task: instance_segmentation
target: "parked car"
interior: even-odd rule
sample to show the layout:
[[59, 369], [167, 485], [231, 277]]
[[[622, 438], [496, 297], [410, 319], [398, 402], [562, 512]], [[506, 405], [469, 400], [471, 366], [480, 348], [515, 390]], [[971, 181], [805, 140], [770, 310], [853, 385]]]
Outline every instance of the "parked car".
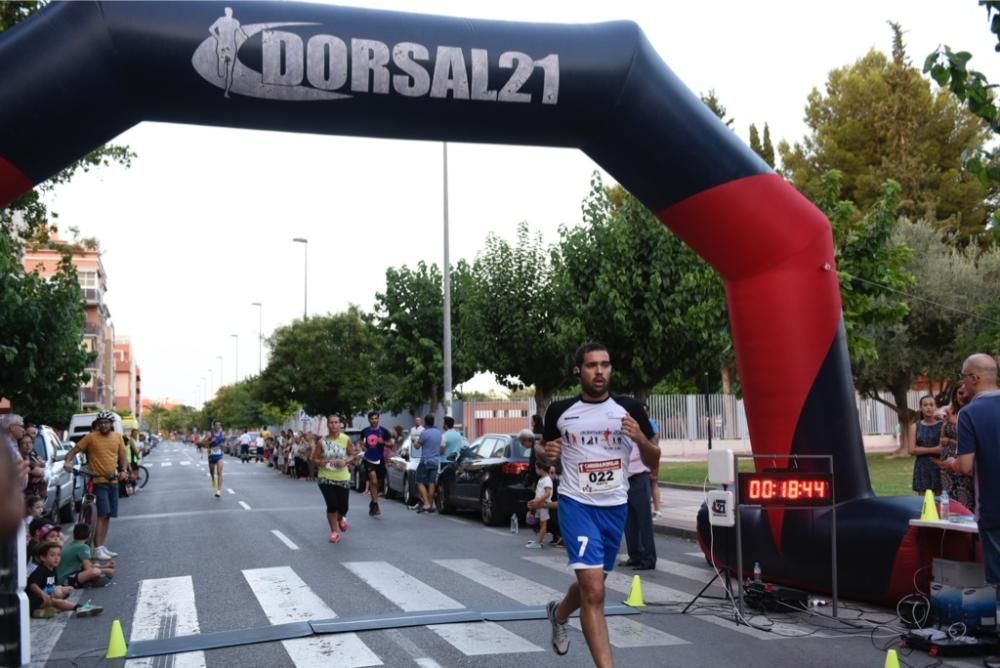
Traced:
[[458, 509], [478, 510], [484, 524], [496, 526], [502, 523], [515, 513], [523, 519], [527, 511], [527, 502], [533, 498], [535, 491], [524, 483], [529, 464], [530, 449], [523, 447], [515, 435], [501, 434], [485, 434], [474, 441], [470, 446], [461, 448], [458, 452], [446, 453], [438, 484], [437, 503], [442, 513], [451, 513]]
[[[396, 454], [387, 460], [387, 488], [386, 493], [387, 497], [399, 496], [405, 505], [409, 506], [417, 502], [419, 498], [415, 477], [417, 467], [421, 460], [421, 450], [412, 447], [412, 443], [406, 438], [403, 445]], [[450, 452], [454, 454], [453, 461], [457, 458], [460, 447], [453, 446]], [[443, 464], [450, 451], [446, 451], [441, 458]], [[462, 438], [462, 447], [468, 447], [468, 441]]]
[[45, 478], [47, 483], [48, 495], [45, 501], [44, 515], [63, 523], [74, 522], [74, 484], [73, 475], [63, 470], [65, 458], [72, 444], [64, 445], [51, 427], [40, 425], [32, 449], [45, 464]]
[[[99, 413], [96, 412], [74, 414], [71, 419], [67, 433], [67, 440], [71, 441], [75, 444], [92, 431], [92, 424]], [[122, 419], [116, 414], [114, 414], [113, 421], [113, 430], [119, 434], [125, 435]]]

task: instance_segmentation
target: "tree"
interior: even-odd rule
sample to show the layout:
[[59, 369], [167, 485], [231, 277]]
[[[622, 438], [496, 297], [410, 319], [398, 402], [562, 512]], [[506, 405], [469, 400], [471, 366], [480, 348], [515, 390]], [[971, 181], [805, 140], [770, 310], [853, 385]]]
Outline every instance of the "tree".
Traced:
[[910, 286], [913, 280], [904, 268], [911, 256], [908, 248], [893, 237], [898, 214], [900, 185], [892, 180], [884, 184], [881, 195], [864, 216], [853, 202], [841, 199], [841, 172], [832, 169], [820, 180], [824, 190], [819, 206], [831, 221], [846, 333], [852, 362], [873, 361], [878, 355], [872, 331], [898, 323], [906, 314], [906, 304], [898, 299], [898, 294]]
[[160, 424], [162, 429], [166, 431], [179, 431], [190, 430], [196, 428], [201, 428], [201, 412], [190, 406], [182, 405], [178, 405], [164, 412], [161, 417]]
[[[378, 334], [381, 352], [377, 365], [377, 389], [383, 407], [395, 411], [414, 409], [428, 402], [433, 413], [443, 397], [443, 277], [439, 266], [421, 261], [413, 270], [406, 266], [386, 269], [386, 291], [377, 293], [372, 321]], [[463, 318], [462, 311], [468, 309], [467, 294], [472, 280], [469, 265], [462, 260], [453, 268], [451, 281], [452, 295], [452, 323], [468, 322], [468, 317]], [[468, 378], [474, 365], [467, 362], [468, 356], [464, 351], [464, 335], [453, 332], [452, 360], [453, 380], [456, 385]]]
[[150, 402], [143, 412], [143, 420], [147, 426], [148, 430], [155, 434], [160, 433], [161, 425], [161, 419], [167, 410], [164, 405], [157, 402]]
[[488, 235], [485, 245], [473, 264], [469, 306], [463, 313], [470, 356], [475, 359], [479, 370], [493, 372], [502, 384], [514, 390], [529, 385], [533, 385], [537, 412], [543, 415], [554, 391], [566, 383], [569, 368], [568, 353], [571, 345], [565, 341], [560, 330], [550, 249], [544, 248], [540, 234], [531, 234], [527, 223], [521, 223], [517, 230], [517, 240], [514, 246], [495, 234]]
[[671, 233], [641, 203], [618, 186], [607, 190], [595, 173], [590, 195], [584, 204], [584, 226], [562, 229], [559, 250], [554, 259], [559, 312], [563, 314], [564, 336], [569, 340], [597, 339], [609, 347], [612, 354], [617, 386], [644, 399], [652, 387], [674, 370], [681, 369], [690, 377], [701, 377], [705, 368], [720, 369], [723, 352], [720, 342], [728, 340], [723, 303], [705, 298], [712, 290], [722, 288], [718, 278], [699, 257]]
[[814, 88], [807, 100], [806, 121], [811, 133], [793, 147], [782, 141], [779, 147], [785, 174], [799, 190], [815, 202], [823, 198], [822, 176], [833, 168], [841, 172], [843, 196], [865, 211], [880, 197], [882, 184], [892, 179], [901, 185], [899, 212], [907, 217], [933, 219], [942, 231], [954, 232], [964, 244], [985, 231], [987, 189], [972, 175], [962, 170], [962, 152], [982, 143], [986, 135], [978, 119], [966, 111], [946, 92], [932, 93], [929, 82], [908, 62], [900, 26], [893, 24], [893, 58], [873, 50], [852, 65], [831, 71], [823, 94]]
[[[855, 382], [860, 392], [889, 406], [897, 412], [904, 437], [917, 414], [906, 406], [907, 393], [921, 376], [943, 384], [947, 388], [970, 351], [981, 349], [997, 352], [998, 348], [979, 348], [982, 337], [991, 338], [1000, 328], [1000, 319], [987, 319], [1000, 300], [1000, 249], [993, 248], [985, 252], [941, 241], [940, 234], [934, 225], [926, 221], [911, 222], [902, 218], [894, 231], [894, 242], [911, 250], [904, 269], [913, 276], [914, 283], [902, 299], [908, 311], [899, 323], [865, 325], [868, 335], [874, 342], [877, 356], [855, 363]], [[879, 391], [892, 394], [891, 401], [878, 396]], [[900, 450], [906, 451], [905, 439]]]
[[256, 385], [259, 381], [255, 378], [246, 380], [230, 385], [220, 387], [213, 399], [205, 403], [201, 410], [202, 416], [200, 427], [209, 428], [212, 422], [217, 420], [227, 427], [249, 428], [261, 425], [264, 421], [262, 416], [263, 408], [263, 402], [258, 399]]
[[48, 281], [36, 272], [27, 272], [13, 250], [11, 237], [0, 233], [0, 334], [0, 397], [7, 397], [14, 409], [37, 422], [60, 425], [66, 424], [79, 406], [79, 389], [90, 377], [84, 370], [97, 356], [80, 348], [84, 327], [83, 295], [80, 289], [76, 272], [68, 256], [63, 256], [57, 272]]
[[749, 131], [750, 146], [753, 151], [759, 156], [773, 169], [775, 168], [775, 159], [774, 148], [772, 144], [768, 125], [765, 123], [764, 127], [763, 142], [758, 131], [756, 125], [751, 123]]
[[[299, 404], [309, 413], [326, 415], [334, 413], [350, 417], [370, 406], [377, 378], [375, 367], [379, 343], [373, 329], [356, 306], [351, 306], [346, 312], [301, 320], [277, 329], [268, 340], [272, 353], [267, 367], [260, 376], [256, 398], [284, 411], [290, 410], [292, 403]], [[259, 406], [256, 424], [262, 420]]]
[[726, 126], [732, 129], [734, 119], [730, 118], [726, 119], [727, 109], [722, 104], [714, 89], [710, 89], [708, 93], [699, 95], [701, 100], [716, 116], [720, 118]]
[[[922, 72], [929, 75], [942, 87], [947, 86], [956, 99], [988, 126], [995, 138], [1000, 133], [1000, 117], [992, 90], [996, 85], [990, 83], [983, 73], [967, 68], [973, 56], [965, 51], [953, 51], [948, 45], [942, 45], [926, 57]], [[971, 148], [963, 155], [965, 168], [977, 177], [984, 187], [990, 187], [995, 195], [995, 186], [1000, 183], [1000, 152], [997, 148], [987, 149], [977, 145]], [[1000, 52], [1000, 0], [979, 0], [979, 4], [986, 8], [987, 19], [990, 23], [992, 33], [997, 36], [998, 44], [994, 49]], [[994, 241], [1000, 244], [1000, 227], [994, 210], [992, 230]]]

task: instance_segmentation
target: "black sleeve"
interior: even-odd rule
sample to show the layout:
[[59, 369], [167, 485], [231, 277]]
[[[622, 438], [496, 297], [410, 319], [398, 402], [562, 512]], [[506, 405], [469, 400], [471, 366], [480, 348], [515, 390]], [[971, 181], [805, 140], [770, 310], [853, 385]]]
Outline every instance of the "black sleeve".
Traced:
[[636, 420], [639, 425], [640, 429], [648, 439], [654, 439], [655, 433], [642, 405], [632, 397], [622, 396], [617, 396], [613, 398], [628, 411], [628, 413]]
[[544, 419], [542, 440], [545, 442], [555, 440], [561, 437], [561, 433], [557, 424], [560, 417], [577, 399], [576, 397], [553, 402], [548, 407]]

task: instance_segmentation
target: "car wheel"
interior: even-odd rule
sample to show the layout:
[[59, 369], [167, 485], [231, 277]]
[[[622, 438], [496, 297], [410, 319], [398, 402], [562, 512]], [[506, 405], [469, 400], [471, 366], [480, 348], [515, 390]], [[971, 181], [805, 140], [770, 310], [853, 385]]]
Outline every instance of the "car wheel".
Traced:
[[443, 514], [451, 514], [455, 512], [455, 505], [452, 503], [448, 494], [446, 486], [442, 484], [437, 489], [436, 493], [438, 509]]
[[403, 478], [402, 493], [402, 501], [406, 506], [410, 506], [413, 502], [413, 496], [411, 491], [410, 482], [407, 476], [405, 474]]
[[75, 506], [74, 499], [71, 497], [68, 502], [60, 506], [61, 500], [58, 492], [57, 495], [57, 509], [56, 513], [60, 522], [66, 524], [75, 523]]
[[502, 514], [499, 505], [499, 500], [496, 491], [487, 486], [483, 488], [481, 495], [480, 509], [482, 522], [489, 526], [498, 526], [502, 521]]

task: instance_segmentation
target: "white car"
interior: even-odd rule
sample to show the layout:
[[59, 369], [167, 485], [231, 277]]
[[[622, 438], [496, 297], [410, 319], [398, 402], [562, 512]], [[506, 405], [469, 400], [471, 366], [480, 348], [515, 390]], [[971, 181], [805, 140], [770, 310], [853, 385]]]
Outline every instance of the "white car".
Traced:
[[63, 470], [64, 462], [72, 444], [63, 444], [50, 427], [42, 425], [38, 427], [38, 433], [33, 444], [33, 450], [45, 464], [45, 478], [47, 485], [48, 495], [45, 501], [44, 515], [63, 523], [73, 522], [75, 517], [75, 495], [73, 474]]

